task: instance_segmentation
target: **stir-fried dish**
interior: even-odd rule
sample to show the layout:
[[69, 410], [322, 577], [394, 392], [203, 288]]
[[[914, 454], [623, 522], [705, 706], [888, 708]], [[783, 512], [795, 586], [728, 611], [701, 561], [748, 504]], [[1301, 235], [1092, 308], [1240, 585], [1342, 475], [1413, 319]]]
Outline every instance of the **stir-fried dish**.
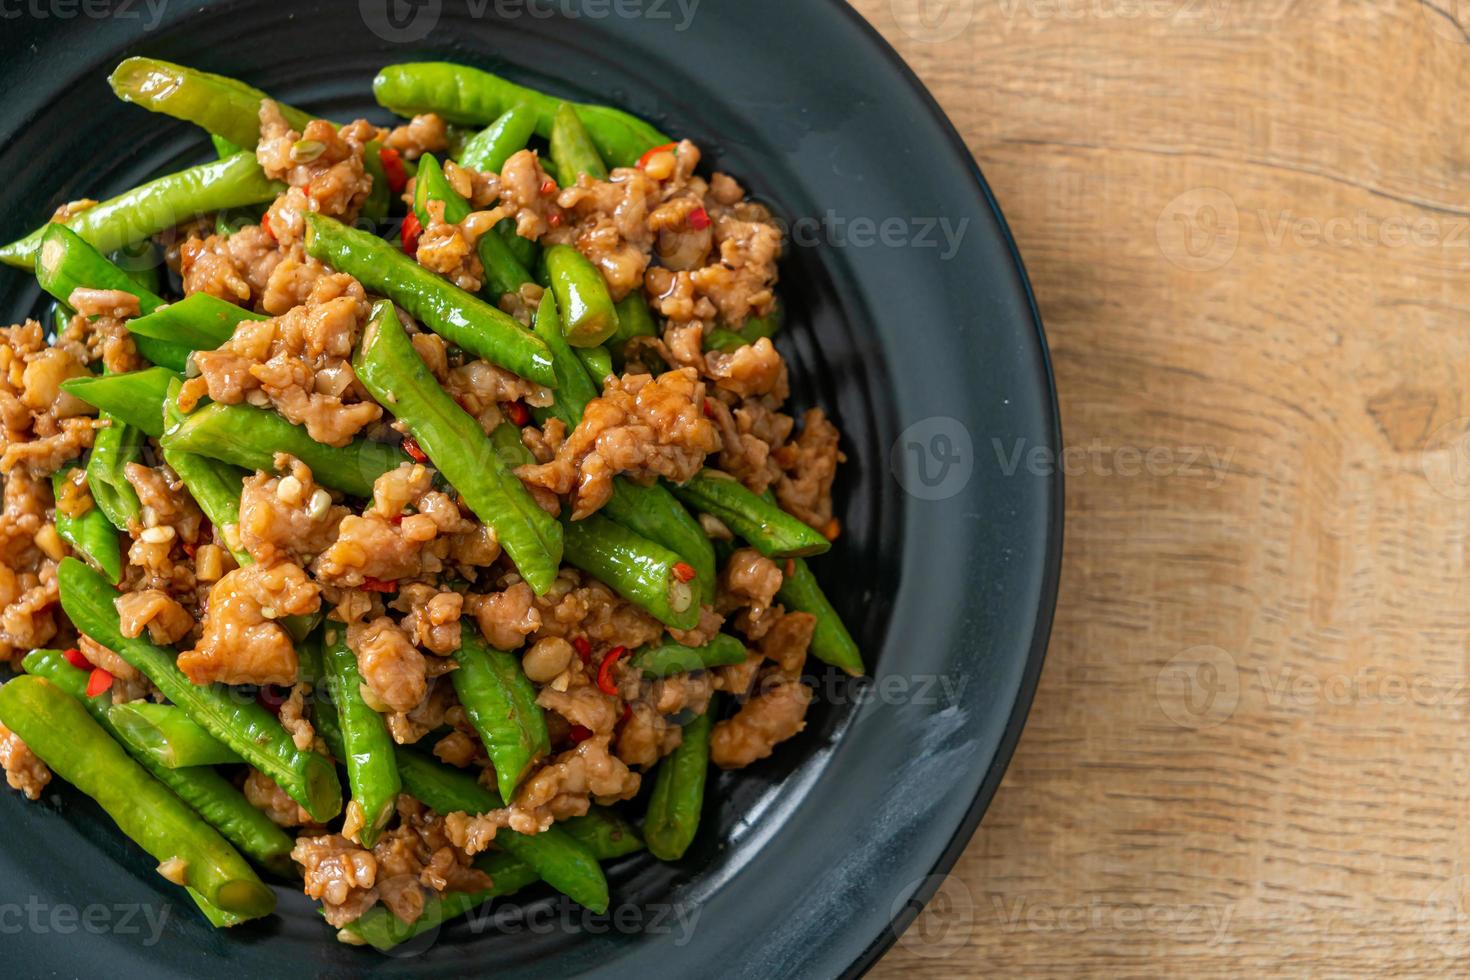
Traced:
[[110, 78], [121, 99], [197, 124], [212, 136], [217, 159], [152, 181], [108, 201], [74, 200], [0, 257], [34, 276], [55, 302], [51, 315], [1, 329], [0, 655], [17, 675], [0, 687], [0, 760], [10, 786], [37, 800], [54, 775], [92, 797], [218, 927], [270, 914], [276, 899], [260, 875], [299, 883], [343, 941], [385, 947], [539, 880], [599, 913], [611, 900], [601, 864], [645, 847], [660, 860], [679, 860], [696, 837], [710, 765], [736, 770], [766, 757], [805, 726], [810, 658], [861, 675], [860, 653], [805, 563], [840, 534], [832, 503], [840, 434], [819, 408], [787, 415], [788, 370], [777, 350], [779, 226], [731, 175], [700, 172], [700, 150], [614, 108], [566, 103], [468, 67], [437, 63], [388, 66], [373, 83], [378, 102], [411, 120], [394, 128], [316, 118], [232, 79], [133, 57]]

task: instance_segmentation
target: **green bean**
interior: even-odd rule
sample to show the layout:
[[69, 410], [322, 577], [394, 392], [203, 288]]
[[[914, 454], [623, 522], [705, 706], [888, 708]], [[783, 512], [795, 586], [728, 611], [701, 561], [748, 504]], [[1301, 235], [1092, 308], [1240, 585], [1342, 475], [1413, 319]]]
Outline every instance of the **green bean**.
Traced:
[[[549, 137], [556, 107], [562, 101], [475, 68], [440, 62], [390, 65], [382, 69], [372, 83], [378, 103], [403, 116], [435, 111], [449, 122], [470, 125], [485, 125], [515, 105], [525, 104], [536, 112], [538, 135]], [[572, 104], [604, 161], [613, 166], [633, 166], [647, 149], [670, 142], [668, 138], [652, 126], [624, 112], [607, 106]]]
[[817, 620], [809, 649], [814, 656], [855, 676], [863, 676], [865, 669], [860, 650], [818, 583], [805, 561], [797, 557], [787, 562], [778, 596], [779, 600], [789, 609], [813, 614]]
[[715, 705], [713, 699], [707, 711], [684, 725], [682, 742], [674, 751], [660, 762], [644, 823], [644, 837], [650, 852], [661, 860], [676, 861], [682, 858], [697, 833], [703, 806], [704, 792], [710, 757], [710, 736]]
[[738, 480], [706, 468], [683, 485], [674, 487], [674, 493], [690, 507], [716, 517], [766, 557], [778, 558], [810, 556], [827, 552], [831, 543], [820, 533], [743, 486]]
[[247, 320], [258, 321], [266, 317], [206, 293], [195, 293], [181, 300], [159, 307], [152, 312], [128, 322], [127, 327], [135, 336], [152, 338], [184, 345], [190, 350], [214, 350], [230, 338], [239, 323]]
[[533, 269], [539, 261], [541, 253], [540, 245], [534, 240], [520, 236], [517, 232], [515, 222], [511, 219], [504, 219], [495, 226], [494, 230], [505, 242], [512, 255], [528, 270]]
[[139, 288], [155, 294], [160, 294], [166, 285], [160, 270], [161, 264], [156, 247], [151, 239], [146, 239], [114, 251], [106, 258], [115, 266], [121, 269]]
[[166, 368], [154, 367], [137, 371], [93, 377], [78, 377], [62, 382], [61, 389], [154, 438], [163, 435], [163, 405], [171, 382], [177, 382], [180, 375]]
[[209, 923], [216, 928], [229, 928], [247, 921], [246, 917], [231, 912], [227, 912], [212, 905], [203, 896], [193, 889], [185, 887], [186, 892], [196, 905]]
[[[101, 252], [110, 252], [163, 231], [199, 214], [273, 200], [285, 186], [267, 179], [251, 153], [241, 153], [227, 159], [210, 162], [161, 177], [83, 211], [68, 221], [69, 226]], [[39, 228], [28, 235], [0, 249], [0, 262], [27, 269], [32, 268], [44, 228]]]
[[[536, 870], [545, 881], [580, 904], [598, 913], [606, 910], [609, 899], [606, 879], [593, 853], [558, 825], [534, 835], [525, 835], [506, 829], [496, 833], [495, 842], [511, 854]], [[480, 785], [473, 776], [447, 767], [410, 749], [399, 747], [397, 753], [399, 769], [406, 792], [440, 814], [458, 812], [481, 814], [501, 808], [504, 804], [498, 795]]]
[[58, 686], [39, 676], [20, 676], [0, 687], [0, 719], [62, 778], [99, 803], [121, 830], [161, 863], [180, 857], [185, 862], [182, 873], [187, 884], [220, 909], [249, 916], [268, 915], [275, 907], [274, 895], [230, 844], [136, 762], [89, 715], [85, 708]]
[[197, 766], [243, 763], [240, 756], [207, 732], [176, 706], [143, 701], [112, 705], [108, 713], [109, 720], [128, 742], [153, 758], [165, 768], [174, 769]]
[[160, 441], [166, 451], [183, 450], [234, 464], [249, 470], [273, 471], [276, 452], [289, 452], [309, 467], [318, 483], [357, 497], [371, 497], [376, 478], [409, 460], [397, 447], [360, 437], [343, 447], [327, 446], [312, 439], [303, 426], [296, 425], [274, 412], [245, 404], [231, 405], [215, 402], [192, 412], [167, 428]]
[[746, 647], [739, 639], [726, 634], [716, 634], [706, 645], [698, 647], [687, 646], [666, 638], [662, 642], [641, 647], [631, 661], [647, 676], [662, 677], [698, 670], [743, 663], [747, 657]]
[[625, 359], [625, 349], [628, 342], [636, 337], [656, 337], [658, 332], [646, 298], [641, 290], [635, 289], [615, 304], [617, 313], [618, 327], [606, 342], [616, 368], [621, 369]]
[[[55, 527], [60, 537], [79, 555], [91, 565], [106, 575], [112, 584], [120, 581], [122, 570], [121, 553], [116, 530], [99, 507], [94, 506], [77, 516], [68, 515], [59, 506], [55, 512]], [[69, 481], [69, 474], [76, 464], [66, 464], [52, 476], [53, 496], [59, 500], [65, 486]]]
[[[715, 560], [709, 540], [698, 523], [666, 488], [659, 484], [645, 486], [618, 476], [613, 482], [613, 493], [602, 510], [611, 520], [683, 557], [696, 570], [696, 580], [704, 597], [711, 602], [715, 594]], [[549, 290], [543, 296], [534, 321], [534, 329], [551, 351], [557, 379], [555, 398], [551, 406], [532, 410], [538, 421], [556, 417], [571, 431], [579, 423], [586, 406], [599, 392], [563, 336], [554, 296]]]
[[218, 159], [223, 159], [237, 153], [241, 152], [244, 148], [217, 134], [210, 134], [211, 145], [214, 149]]
[[563, 187], [573, 185], [582, 173], [596, 180], [608, 180], [608, 170], [596, 147], [573, 107], [562, 101], [554, 110], [549, 136], [551, 157], [557, 162]]
[[387, 296], [421, 322], [457, 346], [539, 384], [554, 385], [555, 379], [545, 345], [507, 314], [439, 277], [381, 239], [317, 214], [307, 214], [307, 252], [337, 270], [357, 277], [368, 291]]
[[298, 749], [275, 717], [256, 702], [240, 702], [225, 685], [196, 686], [175, 665], [175, 653], [139, 637], [129, 638], [122, 633], [114, 601], [120, 594], [96, 573], [74, 559], [64, 559], [57, 571], [63, 609], [78, 629], [117, 654], [144, 674], [172, 701], [184, 709], [193, 720], [274, 781], [320, 823], [338, 814], [343, 803], [335, 769], [320, 755]]
[[540, 508], [523, 484], [497, 454], [477, 422], [441, 388], [411, 344], [389, 301], [377, 303], [353, 363], [358, 378], [373, 396], [408, 428], [419, 446], [485, 524], [489, 525], [520, 573], [537, 594], [544, 594], [555, 580], [562, 553], [562, 532], [556, 520]]
[[[195, 124], [241, 148], [254, 149], [259, 141], [259, 105], [268, 95], [234, 79], [151, 58], [131, 57], [122, 61], [109, 78], [109, 83], [119, 99]], [[288, 124], [299, 133], [313, 117], [282, 103], [277, 103]]]
[[385, 219], [391, 209], [393, 197], [386, 170], [381, 158], [382, 146], [379, 141], [373, 140], [364, 145], [363, 160], [365, 170], [372, 178], [371, 189], [360, 210], [360, 216], [375, 221]]
[[104, 411], [99, 417], [110, 424], [97, 431], [86, 467], [88, 489], [96, 506], [117, 530], [126, 532], [141, 515], [141, 502], [125, 475], [126, 464], [140, 459], [145, 436], [139, 429], [117, 420]]
[[679, 555], [595, 512], [579, 521], [562, 518], [566, 562], [592, 575], [624, 598], [647, 611], [664, 624], [676, 629], [693, 629], [698, 623], [700, 612], [694, 589], [681, 577], [675, 567], [683, 563]]
[[719, 351], [725, 353], [732, 353], [742, 347], [747, 346], [750, 342], [737, 332], [724, 328], [716, 328], [711, 330], [704, 336], [704, 351]]
[[[442, 201], [444, 221], [453, 225], [462, 221], [472, 212], [469, 202], [455, 191], [446, 178], [436, 158], [431, 154], [424, 154], [419, 161], [419, 168], [414, 187], [414, 208], [417, 219], [425, 229], [432, 224], [428, 206], [431, 201]], [[487, 287], [496, 296], [517, 291], [524, 283], [533, 281], [529, 272], [522, 266], [499, 236], [487, 233], [480, 236], [477, 245], [477, 252], [484, 269]]]
[[491, 648], [481, 640], [473, 623], [462, 626], [461, 646], [454, 655], [458, 668], [450, 674], [458, 698], [493, 763], [499, 790], [504, 800], [513, 798], [516, 788], [537, 760], [549, 754], [550, 744], [544, 713], [536, 701], [536, 690], [522, 670], [519, 658], [507, 652]]
[[339, 712], [331, 700], [331, 692], [323, 659], [320, 634], [313, 634], [297, 644], [297, 652], [299, 664], [298, 680], [312, 685], [314, 695], [310, 698], [311, 708], [311, 719], [316, 733], [323, 741], [334, 758], [341, 763], [346, 761], [345, 737], [342, 730]]
[[[429, 896], [418, 919], [412, 925], [399, 920], [385, 906], [377, 905], [341, 930], [355, 941], [386, 951], [414, 937], [434, 929], [494, 898], [508, 896], [540, 880], [536, 870], [511, 854], [502, 852], [482, 856], [474, 865], [492, 878], [492, 886], [477, 892], [461, 892]], [[588, 848], [599, 861], [611, 860], [639, 850], [644, 846], [632, 826], [605, 808], [594, 807], [588, 814], [557, 823], [574, 838]]]
[[98, 723], [123, 745], [138, 763], [167, 786], [240, 850], [261, 865], [278, 874], [292, 874], [293, 866], [289, 857], [294, 841], [247, 800], [241, 792], [211, 768], [203, 767], [169, 769], [124, 737], [110, 720], [111, 694], [87, 697], [88, 671], [76, 669], [58, 650], [35, 650], [23, 659], [25, 672], [44, 678], [60, 687], [80, 702]]
[[492, 123], [466, 141], [455, 159], [461, 165], [483, 173], [499, 173], [510, 156], [524, 148], [535, 133], [537, 121], [536, 111], [528, 105], [519, 104], [509, 108]]
[[[43, 289], [62, 303], [69, 303], [72, 292], [79, 287], [126, 292], [138, 298], [141, 311], [148, 314], [163, 304], [161, 297], [143, 287], [126, 272], [115, 265], [68, 226], [53, 223], [43, 227], [36, 256], [35, 274]], [[189, 351], [187, 347], [147, 337], [135, 337], [135, 343], [140, 353], [152, 362], [177, 370], [183, 370]]]
[[704, 339], [704, 350], [719, 350], [726, 353], [730, 353], [739, 348], [755, 342], [763, 337], [773, 337], [780, 329], [784, 320], [784, 308], [778, 304], [772, 308], [771, 312], [761, 317], [751, 317], [739, 328], [719, 327], [708, 332]]
[[330, 620], [322, 649], [326, 683], [336, 710], [344, 745], [343, 761], [347, 768], [352, 801], [361, 809], [362, 825], [359, 838], [364, 846], [372, 847], [387, 822], [396, 814], [396, 804], [401, 785], [393, 751], [394, 744], [383, 716], [368, 705], [361, 694], [363, 683], [355, 654], [348, 645], [346, 626]]
[[553, 245], [543, 253], [546, 271], [561, 314], [563, 330], [569, 344], [575, 347], [590, 347], [600, 345], [616, 332], [618, 325], [617, 314], [601, 272], [577, 249], [568, 245]]
[[581, 362], [587, 374], [598, 383], [604, 382], [606, 378], [614, 373], [611, 355], [608, 349], [604, 346], [575, 348], [575, 354]]
[[[164, 447], [161, 451], [165, 461], [176, 473], [211, 524], [219, 530], [237, 563], [243, 567], [254, 560], [239, 543], [239, 504], [246, 472], [234, 465], [205, 456], [177, 449]], [[169, 384], [164, 403], [165, 428], [181, 422], [184, 417], [176, 405], [182, 382], [174, 378]], [[305, 634], [291, 627], [301, 617], [291, 617], [282, 621], [298, 639]]]

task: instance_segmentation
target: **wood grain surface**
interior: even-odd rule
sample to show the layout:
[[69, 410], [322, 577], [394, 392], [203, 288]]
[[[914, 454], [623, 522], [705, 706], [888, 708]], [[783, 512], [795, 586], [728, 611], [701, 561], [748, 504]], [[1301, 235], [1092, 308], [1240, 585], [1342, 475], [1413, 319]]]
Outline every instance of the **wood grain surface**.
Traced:
[[954, 120], [999, 198], [1029, 269], [1051, 344], [1068, 447], [1066, 551], [1059, 610], [1045, 672], [1018, 753], [980, 829], [931, 908], [873, 971], [876, 977], [1058, 975], [1463, 975], [1470, 972], [1470, 668], [1467, 658], [1467, 526], [1470, 515], [1470, 146], [1470, 3], [1369, 0], [860, 0], [856, 6], [899, 50]]

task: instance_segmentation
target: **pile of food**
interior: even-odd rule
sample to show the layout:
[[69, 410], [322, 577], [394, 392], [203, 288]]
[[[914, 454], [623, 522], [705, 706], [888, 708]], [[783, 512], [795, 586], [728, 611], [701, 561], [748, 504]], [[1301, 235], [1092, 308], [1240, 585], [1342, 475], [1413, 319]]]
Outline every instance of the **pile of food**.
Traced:
[[32, 272], [56, 304], [51, 316], [1, 329], [0, 655], [19, 673], [0, 688], [0, 757], [10, 786], [37, 800], [54, 774], [92, 797], [220, 927], [271, 914], [276, 899], [259, 874], [299, 880], [343, 941], [388, 947], [482, 903], [541, 881], [597, 912], [610, 904], [602, 863], [642, 848], [677, 861], [696, 836], [709, 766], [746, 767], [801, 730], [813, 692], [802, 680], [811, 656], [857, 676], [860, 654], [805, 562], [839, 535], [831, 499], [840, 435], [819, 409], [787, 415], [788, 374], [777, 348], [779, 227], [730, 175], [699, 173], [700, 150], [614, 108], [566, 103], [468, 67], [440, 63], [388, 66], [373, 83], [378, 102], [412, 121], [394, 128], [321, 120], [231, 79], [134, 57], [110, 79], [120, 98], [202, 126], [219, 158], [102, 201], [69, 202], [43, 228], [0, 250], [0, 261]]

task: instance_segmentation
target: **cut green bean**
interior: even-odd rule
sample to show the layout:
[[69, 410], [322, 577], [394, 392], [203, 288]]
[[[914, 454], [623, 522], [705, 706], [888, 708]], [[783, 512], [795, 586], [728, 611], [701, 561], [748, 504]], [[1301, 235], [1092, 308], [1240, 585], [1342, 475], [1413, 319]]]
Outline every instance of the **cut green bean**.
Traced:
[[76, 698], [107, 731], [152, 775], [167, 786], [248, 857], [274, 873], [286, 875], [294, 871], [289, 855], [295, 841], [247, 800], [239, 790], [211, 768], [199, 767], [168, 769], [123, 736], [110, 720], [111, 693], [90, 697], [85, 694], [90, 672], [75, 667], [57, 650], [35, 650], [24, 657], [23, 666], [27, 673], [46, 678]]
[[[697, 583], [704, 601], [712, 601], [715, 594], [715, 563], [713, 549], [702, 527], [661, 483], [644, 486], [620, 476], [613, 481], [613, 491], [602, 512], [614, 522], [678, 554], [695, 569]], [[570, 430], [577, 426], [588, 403], [600, 392], [563, 336], [554, 295], [548, 290], [543, 296], [534, 321], [534, 329], [551, 351], [558, 383], [553, 405], [532, 410], [539, 423], [552, 416], [558, 419]]]
[[529, 492], [496, 452], [476, 420], [462, 409], [440, 386], [413, 347], [389, 301], [377, 303], [353, 363], [358, 378], [379, 403], [385, 406], [407, 427], [422, 450], [461, 495], [481, 521], [493, 529], [501, 545], [522, 576], [537, 594], [544, 594], [555, 580], [562, 553], [562, 532], [557, 520], [541, 509]]
[[524, 148], [535, 133], [537, 122], [536, 112], [528, 105], [521, 104], [510, 107], [491, 124], [467, 140], [456, 157], [458, 164], [485, 173], [499, 173], [510, 156]]
[[135, 335], [183, 345], [190, 350], [214, 350], [230, 338], [238, 324], [246, 320], [263, 321], [266, 317], [206, 293], [193, 294], [179, 301], [162, 306], [145, 315], [128, 322], [127, 327]]
[[633, 656], [632, 663], [647, 676], [662, 677], [720, 666], [742, 664], [747, 658], [746, 646], [738, 639], [726, 634], [716, 634], [706, 645], [697, 647], [680, 644], [666, 637], [663, 642], [643, 647]]
[[522, 670], [519, 658], [507, 652], [494, 649], [480, 639], [478, 629], [471, 623], [463, 626], [461, 645], [454, 655], [458, 668], [450, 674], [456, 694], [492, 762], [502, 798], [511, 800], [517, 787], [536, 761], [550, 753], [550, 740], [543, 711], [536, 701], [536, 689]]
[[830, 550], [830, 543], [822, 534], [748, 489], [736, 479], [706, 468], [684, 484], [673, 488], [676, 495], [693, 509], [711, 514], [748, 542], [765, 557], [779, 558], [811, 556]]
[[755, 342], [763, 337], [773, 337], [781, 328], [784, 318], [784, 308], [778, 304], [771, 312], [761, 317], [750, 317], [740, 328], [721, 327], [708, 331], [704, 339], [704, 350], [717, 350], [728, 353]]
[[605, 346], [595, 346], [591, 347], [575, 348], [575, 354], [581, 362], [586, 372], [595, 382], [599, 383], [605, 382], [606, 378], [614, 373], [613, 368], [611, 354]]
[[696, 835], [703, 807], [704, 793], [710, 757], [710, 735], [715, 704], [712, 700], [709, 708], [684, 726], [681, 744], [660, 762], [642, 832], [650, 853], [664, 861], [676, 861], [682, 858]]
[[174, 769], [197, 766], [243, 763], [240, 756], [202, 728], [176, 706], [145, 701], [113, 705], [107, 714], [113, 725], [131, 744], [149, 755], [165, 768]]
[[865, 669], [860, 650], [818, 583], [805, 561], [796, 557], [786, 565], [778, 598], [788, 609], [813, 614], [817, 621], [809, 649], [814, 656], [855, 676], [863, 676]]
[[360, 216], [373, 221], [379, 221], [387, 217], [391, 209], [394, 196], [391, 189], [381, 154], [383, 147], [379, 141], [373, 140], [364, 145], [363, 160], [365, 170], [372, 178], [371, 189], [360, 210]]
[[554, 386], [555, 380], [546, 346], [512, 317], [429, 271], [383, 240], [320, 215], [307, 214], [307, 253], [337, 270], [354, 276], [371, 292], [386, 296], [449, 342], [539, 384]]
[[394, 815], [401, 784], [394, 755], [394, 743], [383, 716], [368, 705], [361, 694], [363, 682], [355, 655], [347, 643], [347, 629], [343, 624], [329, 620], [321, 650], [326, 683], [335, 707], [343, 741], [343, 762], [347, 768], [352, 802], [360, 808], [362, 820], [359, 839], [364, 846], [371, 847], [377, 840], [382, 830]]
[[658, 333], [648, 302], [641, 290], [635, 289], [616, 304], [618, 328], [608, 339], [607, 346], [612, 355], [615, 366], [620, 370], [625, 360], [625, 349], [628, 342], [637, 337], [655, 337]]
[[179, 380], [178, 374], [164, 367], [154, 367], [137, 371], [93, 377], [79, 377], [62, 382], [62, 390], [156, 439], [164, 433], [163, 406], [170, 384]]
[[[606, 879], [593, 852], [557, 824], [535, 835], [523, 835], [505, 828], [496, 834], [495, 842], [512, 855], [533, 868], [548, 883], [580, 904], [599, 914], [607, 909], [609, 898]], [[447, 767], [410, 749], [399, 747], [396, 754], [405, 791], [440, 814], [459, 812], [479, 815], [504, 806], [498, 795], [479, 784], [473, 776]]]
[[[549, 138], [556, 108], [562, 100], [512, 83], [493, 74], [463, 65], [438, 62], [393, 64], [381, 69], [372, 86], [378, 103], [405, 117], [434, 111], [453, 124], [486, 125], [515, 105], [527, 105], [537, 114], [536, 133]], [[649, 124], [625, 112], [605, 106], [572, 103], [575, 110], [602, 157], [611, 166], [632, 166], [649, 149], [669, 142], [669, 138]]]
[[161, 294], [166, 285], [161, 270], [162, 262], [156, 246], [151, 239], [146, 239], [116, 250], [107, 257], [112, 264], [121, 269], [139, 288], [155, 294]]
[[242, 152], [244, 148], [217, 134], [210, 134], [211, 144], [215, 151], [217, 158], [223, 159], [237, 153]]
[[608, 169], [586, 129], [572, 106], [562, 101], [554, 110], [549, 136], [550, 153], [560, 169], [561, 182], [565, 187], [575, 184], [578, 177], [583, 173], [596, 180], [605, 180], [609, 177]]
[[[414, 208], [416, 217], [424, 228], [431, 227], [429, 203], [440, 202], [444, 205], [443, 216], [445, 223], [459, 224], [471, 213], [471, 206], [449, 183], [436, 158], [431, 154], [424, 154], [420, 159], [414, 187]], [[497, 235], [486, 232], [477, 241], [477, 253], [484, 269], [486, 288], [495, 296], [515, 292], [524, 284], [534, 280], [510, 251], [504, 240]]]
[[0, 721], [26, 742], [27, 746], [62, 778], [99, 803], [121, 830], [161, 863], [181, 859], [183, 880], [213, 905], [226, 911], [248, 916], [268, 915], [275, 907], [275, 897], [233, 847], [176, 796], [133, 760], [70, 694], [46, 679], [21, 675], [0, 687]]
[[577, 249], [568, 245], [554, 245], [544, 251], [544, 261], [551, 289], [555, 295], [565, 337], [572, 347], [593, 347], [601, 344], [616, 332], [618, 327], [617, 314], [601, 272]]
[[[356, 943], [364, 943], [385, 951], [426, 932], [433, 930], [494, 898], [508, 896], [542, 879], [534, 869], [511, 854], [502, 852], [482, 856], [474, 865], [491, 876], [492, 886], [479, 892], [460, 892], [428, 897], [421, 914], [414, 923], [404, 923], [382, 905], [376, 906], [341, 930]], [[588, 814], [557, 823], [586, 848], [600, 861], [611, 860], [639, 850], [644, 846], [632, 826], [605, 808], [594, 807]]]
[[102, 412], [99, 417], [108, 424], [97, 431], [86, 467], [88, 489], [96, 506], [118, 531], [127, 531], [141, 516], [141, 503], [134, 489], [126, 479], [126, 464], [140, 460], [145, 435], [138, 429]]
[[276, 452], [290, 453], [308, 466], [318, 483], [357, 497], [371, 497], [375, 479], [408, 460], [398, 447], [360, 437], [343, 447], [328, 446], [313, 440], [304, 427], [293, 424], [275, 412], [245, 404], [231, 405], [216, 402], [195, 410], [167, 428], [160, 441], [165, 451], [182, 450], [231, 463], [249, 470], [273, 471]]
[[[284, 185], [267, 179], [252, 153], [241, 153], [227, 159], [213, 161], [156, 179], [79, 213], [66, 224], [104, 254], [159, 233], [199, 214], [271, 201], [284, 189]], [[27, 236], [0, 249], [0, 262], [27, 269], [32, 268], [44, 228], [39, 228]]]
[[693, 629], [699, 622], [700, 609], [695, 590], [675, 567], [684, 563], [679, 555], [595, 512], [579, 521], [562, 520], [566, 561], [593, 576], [624, 598], [647, 611], [664, 624], [676, 629]]
[[[55, 513], [55, 527], [60, 537], [81, 557], [90, 565], [104, 574], [111, 583], [115, 584], [120, 581], [122, 570], [121, 551], [116, 530], [99, 507], [94, 506], [77, 516], [68, 515], [59, 506]], [[73, 463], [64, 466], [52, 476], [53, 496], [59, 500], [68, 481], [70, 472], [77, 465]]]
[[[237, 80], [152, 58], [130, 57], [121, 62], [109, 78], [109, 83], [119, 99], [192, 123], [240, 148], [254, 149], [259, 141], [259, 105], [268, 95]], [[288, 124], [299, 133], [313, 117], [278, 101], [279, 107]]]
[[95, 572], [73, 559], [65, 559], [57, 569], [63, 609], [78, 629], [117, 654], [144, 674], [172, 701], [184, 709], [193, 720], [274, 781], [318, 821], [326, 821], [340, 812], [342, 801], [335, 768], [319, 754], [298, 749], [275, 717], [256, 702], [241, 702], [223, 685], [195, 686], [175, 664], [175, 653], [141, 638], [123, 635], [114, 602], [120, 594]]

